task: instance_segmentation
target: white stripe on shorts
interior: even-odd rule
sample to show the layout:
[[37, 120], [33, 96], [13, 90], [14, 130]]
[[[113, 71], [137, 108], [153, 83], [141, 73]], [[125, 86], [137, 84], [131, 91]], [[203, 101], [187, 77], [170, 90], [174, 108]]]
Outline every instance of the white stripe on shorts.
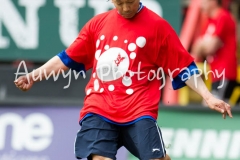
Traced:
[[155, 122], [158, 132], [161, 144], [164, 157], [166, 156], [165, 153], [165, 149], [163, 145], [164, 142], [163, 142], [160, 130], [157, 124], [157, 122]]
[[74, 156], [75, 154], [75, 148], [77, 137], [78, 133], [80, 130], [80, 128], [77, 132], [77, 134], [75, 138], [74, 145]]

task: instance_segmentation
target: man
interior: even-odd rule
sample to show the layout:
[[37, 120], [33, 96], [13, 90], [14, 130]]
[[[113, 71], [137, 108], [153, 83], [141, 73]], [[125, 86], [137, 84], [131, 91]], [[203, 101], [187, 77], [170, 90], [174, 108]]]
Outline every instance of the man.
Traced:
[[[85, 158], [96, 160], [105, 160], [116, 159], [115, 156], [119, 147], [124, 146], [134, 155], [142, 160], [170, 160], [170, 158], [166, 153], [160, 129], [156, 122], [160, 97], [160, 90], [159, 92], [160, 81], [155, 77], [159, 70], [163, 69], [168, 75], [173, 77], [173, 85], [175, 89], [182, 87], [186, 84], [203, 96], [210, 108], [222, 113], [224, 118], [228, 115], [232, 117], [229, 105], [222, 101], [213, 97], [209, 92], [201, 79], [194, 80], [192, 69], [197, 69], [191, 56], [183, 48], [176, 34], [169, 24], [137, 0], [111, 0], [116, 8], [108, 12], [98, 15], [93, 18], [84, 26], [76, 39], [69, 48], [54, 57], [33, 73], [18, 78], [15, 83], [18, 88], [25, 91], [30, 89], [34, 82], [32, 77], [44, 76], [40, 70], [45, 70], [48, 74], [52, 71], [56, 72], [60, 69], [67, 70], [69, 67], [78, 71], [92, 69], [92, 76], [86, 88], [86, 95], [83, 108], [80, 114], [80, 120], [81, 130], [78, 132], [75, 144], [75, 154], [78, 159]], [[186, 75], [188, 69], [191, 76], [186, 81], [181, 80], [184, 73]], [[187, 68], [181, 72], [181, 68]], [[198, 87], [193, 86], [197, 83]]]
[[220, 74], [225, 72], [224, 78], [211, 75], [212, 81], [212, 93], [219, 98], [228, 101], [234, 88], [236, 80], [237, 72], [237, 49], [236, 24], [233, 18], [228, 11], [224, 10], [221, 6], [222, 0], [202, 0], [202, 10], [207, 16], [207, 20], [206, 24], [203, 29], [203, 33], [193, 46], [192, 53], [193, 57], [195, 57], [196, 61], [202, 61], [206, 59], [209, 64], [212, 71], [216, 72], [216, 71]]

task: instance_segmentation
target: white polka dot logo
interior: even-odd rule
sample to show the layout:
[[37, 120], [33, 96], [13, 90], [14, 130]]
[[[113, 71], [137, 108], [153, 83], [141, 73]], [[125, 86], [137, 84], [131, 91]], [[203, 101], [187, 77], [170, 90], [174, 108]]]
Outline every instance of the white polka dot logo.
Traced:
[[[93, 89], [89, 88], [87, 91], [87, 95], [91, 93], [94, 88], [94, 91], [102, 93], [104, 92], [104, 88], [108, 89], [108, 91], [113, 92], [115, 89], [114, 83], [110, 83], [116, 80], [121, 79], [122, 79], [122, 85], [126, 87], [126, 94], [130, 95], [134, 93], [134, 90], [130, 88], [132, 84], [132, 77], [134, 76], [134, 72], [129, 69], [131, 69], [131, 65], [137, 56], [137, 47], [142, 48], [146, 45], [146, 38], [145, 38], [141, 36], [137, 38], [135, 43], [129, 43], [129, 40], [125, 39], [122, 43], [127, 45], [127, 51], [121, 48], [117, 47], [111, 47], [107, 45], [100, 47], [100, 44], [104, 41], [106, 37], [103, 35], [97, 40], [96, 45], [97, 49], [95, 53], [95, 58], [97, 61], [96, 69], [96, 73], [93, 73], [94, 83], [94, 87]], [[107, 87], [101, 88], [99, 81], [105, 82], [109, 82]], [[119, 41], [119, 36], [115, 36], [111, 39], [114, 41]]]

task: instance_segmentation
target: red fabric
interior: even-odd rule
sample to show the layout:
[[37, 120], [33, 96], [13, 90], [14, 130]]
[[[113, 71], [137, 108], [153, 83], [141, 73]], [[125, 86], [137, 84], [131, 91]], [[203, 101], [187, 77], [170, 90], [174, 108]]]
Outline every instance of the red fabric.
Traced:
[[91, 31], [91, 26], [88, 22], [80, 32], [78, 36], [75, 40], [66, 50], [66, 52], [71, 59], [79, 63], [85, 64], [84, 65], [86, 70], [92, 68], [93, 64], [95, 51], [95, 47]]
[[[236, 31], [236, 24], [230, 13], [223, 9], [220, 9], [216, 17], [209, 19], [208, 20], [206, 27], [204, 31], [204, 35], [202, 36], [216, 36], [220, 38], [223, 43], [223, 45], [220, 49], [219, 48], [211, 61], [209, 61], [211, 68], [211, 70], [215, 72], [217, 70], [219, 74], [223, 72], [224, 68], [225, 70], [225, 75], [226, 79], [233, 80], [237, 79], [236, 78], [237, 70], [237, 61], [236, 46], [237, 42]], [[216, 76], [212, 76], [212, 82], [219, 81], [221, 77], [219, 78]]]
[[[142, 116], [151, 116], [157, 120], [159, 100], [160, 102], [160, 92], [159, 87], [161, 86], [160, 81], [156, 78], [153, 80], [147, 80], [154, 77], [153, 72], [157, 73], [157, 69], [162, 68], [167, 74], [169, 69], [172, 71], [178, 69], [173, 73], [173, 77], [177, 76], [182, 68], [187, 67], [193, 60], [189, 53], [184, 49], [179, 40], [177, 35], [168, 23], [153, 12], [144, 7], [133, 19], [125, 19], [114, 10], [99, 15], [91, 19], [81, 31], [77, 39], [66, 51], [71, 58], [76, 61], [85, 64], [87, 69], [92, 68], [92, 76], [85, 90], [86, 94], [84, 102], [84, 106], [80, 113], [80, 120], [88, 113], [96, 113], [118, 123], [123, 123], [132, 121]], [[131, 76], [131, 73], [124, 72], [125, 76], [131, 80], [124, 84], [123, 76], [113, 79], [102, 81], [100, 76], [100, 72], [96, 67], [101, 64], [109, 64], [113, 65], [113, 70], [122, 72], [124, 67], [133, 72], [137, 72], [139, 66], [141, 73], [138, 77], [137, 73]]]
[[222, 0], [222, 5], [225, 9], [229, 9], [230, 3], [233, 1], [231, 0]]

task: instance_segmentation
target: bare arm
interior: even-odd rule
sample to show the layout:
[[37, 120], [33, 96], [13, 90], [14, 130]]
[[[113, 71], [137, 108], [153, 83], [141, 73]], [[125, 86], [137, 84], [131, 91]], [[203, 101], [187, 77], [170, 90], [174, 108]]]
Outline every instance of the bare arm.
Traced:
[[50, 59], [50, 60], [40, 67], [38, 68], [33, 72], [29, 73], [29, 76], [32, 81], [34, 77], [35, 82], [36, 81], [37, 81], [41, 80], [37, 77], [42, 77], [43, 79], [47, 78], [45, 76], [50, 74], [52, 72], [56, 73], [60, 70], [68, 70], [68, 66], [67, 68], [58, 56], [54, 56], [54, 57]]
[[209, 108], [217, 111], [221, 113], [222, 113], [224, 119], [225, 119], [227, 114], [228, 114], [228, 116], [232, 118], [231, 109], [230, 105], [221, 100], [214, 97], [209, 91], [202, 79], [199, 75], [192, 75], [189, 80], [186, 81], [186, 83], [189, 87], [195, 91], [205, 100], [209, 107]]
[[222, 42], [217, 36], [212, 36], [214, 37], [201, 38], [197, 40], [193, 46], [192, 52], [193, 56], [197, 58], [203, 56], [213, 55], [221, 46], [222, 48], [223, 43]]
[[14, 82], [17, 87], [22, 90], [25, 91], [29, 90], [32, 86], [34, 82], [42, 80], [47, 78], [44, 76], [48, 76], [51, 73], [55, 73], [55, 74], [61, 70], [68, 70], [68, 66], [67, 68], [58, 56], [55, 56], [52, 58], [47, 62], [43, 65], [32, 72], [27, 74], [28, 75], [21, 76], [16, 80]]

